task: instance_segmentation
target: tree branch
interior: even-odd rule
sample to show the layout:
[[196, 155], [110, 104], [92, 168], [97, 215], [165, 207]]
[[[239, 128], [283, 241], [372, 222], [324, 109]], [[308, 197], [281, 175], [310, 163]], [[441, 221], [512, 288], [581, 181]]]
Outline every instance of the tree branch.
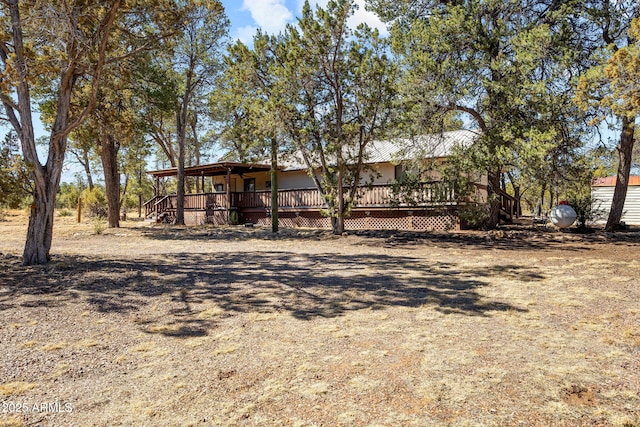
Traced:
[[109, 12], [103, 21], [98, 32], [102, 37], [98, 53], [98, 60], [95, 67], [95, 72], [93, 77], [91, 94], [88, 105], [85, 108], [75, 120], [64, 128], [58, 131], [58, 137], [63, 137], [67, 135], [82, 124], [91, 112], [95, 108], [102, 70], [106, 62], [106, 52], [108, 43], [110, 38], [109, 33], [113, 25], [119, 8], [121, 4], [121, 0], [116, 0], [111, 6]]
[[460, 105], [454, 104], [450, 104], [444, 108], [448, 111], [461, 111], [469, 114], [475, 119], [483, 133], [485, 133], [489, 130], [484, 119], [478, 111], [472, 108], [467, 107]]

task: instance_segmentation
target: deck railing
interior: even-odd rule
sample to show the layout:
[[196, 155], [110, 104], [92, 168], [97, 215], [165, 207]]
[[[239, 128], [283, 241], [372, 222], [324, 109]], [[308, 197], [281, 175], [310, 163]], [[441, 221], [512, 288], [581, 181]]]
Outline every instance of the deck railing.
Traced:
[[[189, 194], [185, 195], [185, 209], [197, 210], [218, 209], [228, 209], [228, 200], [225, 193], [198, 193], [196, 194]], [[178, 196], [172, 195], [173, 198]]]
[[508, 218], [512, 219], [519, 216], [520, 212], [520, 201], [516, 198], [505, 192], [504, 190], [500, 189], [497, 193], [500, 198], [501, 208]]
[[154, 197], [146, 201], [143, 206], [144, 206], [145, 217], [148, 217], [154, 213], [156, 201], [157, 202], [162, 196], [154, 196]]
[[[425, 184], [420, 188], [412, 190], [412, 194], [404, 194], [399, 198], [391, 185], [374, 185], [359, 187], [357, 194], [357, 199], [355, 204], [356, 208], [386, 208], [431, 206], [454, 202], [453, 191], [443, 191], [442, 186]], [[185, 209], [202, 210], [225, 210], [230, 208], [245, 209], [271, 209], [271, 190], [263, 190], [251, 192], [230, 192], [230, 205], [228, 195], [224, 192], [189, 194], [185, 194]], [[287, 189], [278, 191], [278, 200], [279, 208], [286, 209], [318, 209], [326, 207], [326, 203], [320, 192], [315, 188], [305, 188], [303, 189]], [[175, 211], [177, 195], [169, 195], [162, 197], [156, 197], [145, 204], [145, 211], [148, 216], [157, 210], [160, 213], [167, 211]]]
[[161, 197], [157, 200], [155, 204], [155, 208], [154, 212], [162, 213], [169, 211], [175, 211], [176, 207], [176, 195], [166, 195], [168, 196]]

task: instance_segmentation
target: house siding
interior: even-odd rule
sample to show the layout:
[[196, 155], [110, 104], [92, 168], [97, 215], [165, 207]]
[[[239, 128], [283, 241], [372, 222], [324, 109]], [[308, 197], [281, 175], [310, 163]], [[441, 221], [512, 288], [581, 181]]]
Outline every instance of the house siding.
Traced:
[[[606, 223], [607, 218], [609, 214], [614, 192], [614, 185], [603, 186], [592, 186], [592, 192], [593, 208], [598, 210], [599, 213], [597, 223], [602, 224]], [[640, 225], [640, 185], [630, 185], [628, 188], [622, 218], [621, 220], [628, 225]]]
[[[591, 186], [591, 197], [593, 201], [592, 208], [598, 212], [598, 219], [595, 223], [602, 224], [607, 223], [607, 218], [611, 209], [611, 203], [616, 182], [616, 177], [607, 177], [605, 178], [600, 178], [594, 181]], [[629, 179], [629, 185], [627, 188], [627, 197], [624, 203], [624, 209], [622, 215], [622, 220], [625, 224], [632, 225], [640, 225], [640, 176], [631, 176]]]
[[[278, 172], [278, 188], [282, 190], [308, 188], [315, 188], [315, 181], [308, 175], [306, 170], [282, 170]], [[394, 182], [395, 178], [394, 165], [389, 163], [372, 164], [373, 172], [367, 171], [363, 173], [362, 183], [369, 183], [370, 175], [373, 174], [373, 184], [390, 184]], [[261, 172], [247, 174], [243, 177], [256, 179], [256, 190], [267, 190], [266, 182], [271, 180], [269, 173]], [[233, 186], [231, 191], [238, 191], [242, 191], [243, 180], [238, 177], [235, 190]], [[224, 178], [217, 177], [215, 183], [224, 183]]]

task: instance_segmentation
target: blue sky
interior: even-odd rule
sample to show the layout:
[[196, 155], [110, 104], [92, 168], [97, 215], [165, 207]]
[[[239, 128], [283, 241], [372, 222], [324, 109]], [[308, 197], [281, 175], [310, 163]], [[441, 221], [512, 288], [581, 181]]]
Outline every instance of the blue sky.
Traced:
[[[233, 39], [239, 39], [246, 43], [250, 43], [258, 27], [270, 34], [276, 34], [283, 30], [288, 23], [294, 23], [300, 14], [305, 0], [222, 0], [227, 15], [231, 22], [231, 30], [230, 34]], [[384, 24], [380, 21], [376, 15], [365, 10], [365, 0], [355, 0], [359, 7], [352, 18], [350, 24], [354, 27], [363, 22], [380, 29], [382, 34], [386, 32]], [[311, 5], [327, 6], [328, 0], [310, 0]]]

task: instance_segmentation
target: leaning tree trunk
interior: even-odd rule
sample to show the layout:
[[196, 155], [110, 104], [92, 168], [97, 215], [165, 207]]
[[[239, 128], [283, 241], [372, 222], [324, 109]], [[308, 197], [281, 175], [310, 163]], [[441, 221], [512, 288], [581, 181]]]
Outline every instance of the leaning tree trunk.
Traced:
[[88, 154], [88, 150], [82, 148], [82, 155], [78, 154], [74, 154], [83, 168], [86, 176], [89, 189], [91, 191], [93, 190], [94, 186], [90, 165], [90, 162]]
[[101, 159], [104, 171], [105, 187], [108, 209], [108, 228], [119, 228], [120, 194], [120, 176], [117, 159], [118, 147], [112, 135], [106, 134], [101, 139]]
[[73, 85], [69, 83], [69, 76], [65, 76], [61, 85], [56, 118], [54, 122], [49, 143], [49, 151], [47, 161], [44, 167], [39, 161], [35, 147], [35, 141], [30, 113], [21, 114], [23, 124], [21, 135], [21, 143], [25, 159], [31, 166], [31, 176], [34, 184], [33, 201], [31, 208], [29, 222], [23, 256], [23, 265], [34, 265], [45, 264], [49, 261], [53, 232], [54, 216], [57, 192], [59, 187], [67, 143], [67, 137], [60, 134], [59, 129], [63, 128], [68, 114], [68, 107], [70, 103], [70, 96]]
[[622, 130], [618, 149], [619, 161], [617, 176], [611, 207], [605, 229], [611, 231], [619, 227], [623, 212], [627, 191], [629, 180], [634, 140], [635, 120], [625, 116], [622, 120]]
[[50, 258], [50, 251], [52, 240], [53, 226], [56, 194], [58, 185], [50, 181], [55, 181], [54, 177], [48, 177], [46, 184], [42, 189], [37, 185], [33, 195], [34, 199], [31, 208], [26, 241], [23, 253], [23, 265], [33, 265], [46, 264]]

